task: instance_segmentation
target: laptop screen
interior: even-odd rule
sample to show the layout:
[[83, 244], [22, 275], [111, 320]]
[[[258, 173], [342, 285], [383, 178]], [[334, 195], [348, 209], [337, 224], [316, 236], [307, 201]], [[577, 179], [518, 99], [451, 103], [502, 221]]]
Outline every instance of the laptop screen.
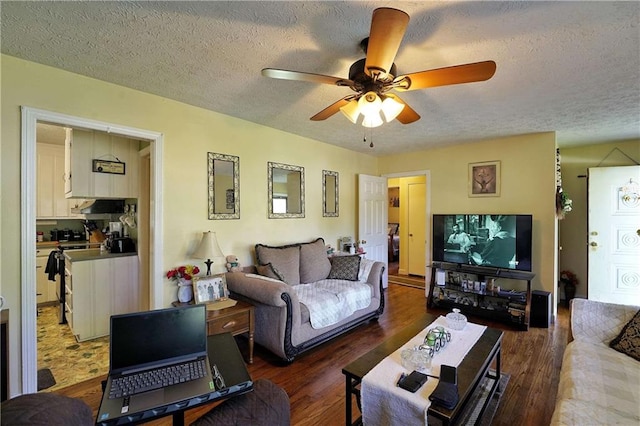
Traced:
[[206, 316], [206, 305], [190, 305], [188, 306], [111, 316], [110, 353], [110, 371], [116, 371], [126, 368], [150, 365], [165, 360], [192, 355], [206, 355], [207, 347]]

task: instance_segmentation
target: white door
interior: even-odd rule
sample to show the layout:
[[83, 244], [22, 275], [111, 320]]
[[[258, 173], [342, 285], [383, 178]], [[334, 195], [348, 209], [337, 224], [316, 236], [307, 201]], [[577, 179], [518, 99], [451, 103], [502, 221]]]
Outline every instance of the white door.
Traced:
[[[640, 192], [637, 185], [640, 184], [640, 166], [627, 166], [623, 167], [589, 168], [588, 197], [589, 208], [588, 227], [589, 254], [588, 259], [588, 298], [592, 300], [630, 305], [640, 305]], [[630, 180], [636, 184], [635, 193], [625, 192], [623, 187], [631, 188]]]
[[416, 183], [408, 185], [408, 257], [408, 274], [426, 277], [426, 261], [425, 257], [426, 253], [426, 185], [423, 183]]
[[359, 177], [359, 229], [358, 238], [366, 253], [366, 258], [374, 260], [384, 262], [386, 266], [383, 277], [383, 285], [386, 289], [388, 285], [388, 246], [387, 223], [388, 219], [387, 190], [387, 178], [360, 174]]

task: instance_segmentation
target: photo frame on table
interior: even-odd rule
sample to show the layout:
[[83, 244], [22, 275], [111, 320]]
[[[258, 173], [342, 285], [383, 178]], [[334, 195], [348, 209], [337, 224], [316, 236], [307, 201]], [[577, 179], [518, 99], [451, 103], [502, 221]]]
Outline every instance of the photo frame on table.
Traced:
[[194, 303], [202, 303], [207, 304], [207, 310], [215, 310], [236, 305], [236, 300], [229, 299], [229, 292], [227, 286], [225, 273], [200, 277], [194, 277], [193, 282]]
[[500, 167], [500, 161], [492, 161], [488, 162], [470, 163], [468, 171], [468, 197], [496, 197], [500, 196], [500, 185], [501, 187], [500, 176], [501, 172]]

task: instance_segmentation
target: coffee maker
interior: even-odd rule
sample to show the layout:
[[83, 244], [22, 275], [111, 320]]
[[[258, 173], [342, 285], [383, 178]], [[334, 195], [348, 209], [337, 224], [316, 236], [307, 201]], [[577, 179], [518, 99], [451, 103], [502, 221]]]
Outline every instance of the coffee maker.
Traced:
[[109, 234], [110, 234], [112, 238], [116, 238], [123, 237], [123, 224], [120, 222], [109, 222]]

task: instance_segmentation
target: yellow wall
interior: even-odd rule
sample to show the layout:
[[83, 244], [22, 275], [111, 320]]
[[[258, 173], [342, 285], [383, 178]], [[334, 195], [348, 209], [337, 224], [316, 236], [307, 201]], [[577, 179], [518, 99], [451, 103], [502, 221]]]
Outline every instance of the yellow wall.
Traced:
[[[258, 242], [276, 244], [307, 240], [320, 236], [333, 245], [341, 235], [355, 235], [357, 230], [357, 173], [377, 175], [377, 160], [373, 157], [159, 97], [8, 56], [1, 55], [1, 80], [0, 208], [0, 290], [6, 301], [5, 307], [10, 309], [10, 343], [11, 395], [20, 392], [21, 351], [20, 332], [21, 305], [20, 240], [21, 215], [20, 200], [20, 156], [21, 148], [20, 107], [25, 106], [162, 133], [164, 137], [164, 187], [162, 203], [164, 218], [164, 271], [188, 262], [204, 264], [188, 256], [194, 249], [204, 230], [216, 231], [223, 253], [237, 255], [244, 266], [253, 263], [251, 248]], [[241, 218], [237, 220], [207, 220], [207, 151], [240, 156], [240, 186]], [[306, 217], [301, 219], [267, 219], [267, 160], [305, 167], [306, 193]], [[340, 216], [335, 218], [322, 217], [322, 169], [339, 171], [340, 193]], [[176, 286], [167, 280], [163, 280], [164, 305], [168, 306], [176, 297]]]
[[[388, 212], [388, 223], [399, 223], [400, 219], [400, 207], [394, 207], [389, 203]], [[398, 195], [399, 197], [399, 178], [388, 178], [388, 187], [390, 191], [392, 187], [393, 188], [397, 188]], [[388, 196], [391, 197], [391, 191]]]
[[[557, 222], [555, 216], [555, 132], [517, 136], [469, 144], [465, 144], [385, 157], [378, 163], [381, 175], [395, 173], [430, 170], [430, 197], [431, 213], [484, 213], [533, 214], [533, 271], [536, 275], [531, 289], [543, 290], [555, 294], [556, 270], [555, 266], [557, 239]], [[491, 161], [501, 161], [501, 193], [499, 197], [468, 198], [468, 163]]]
[[580, 283], [576, 289], [576, 297], [587, 297], [588, 218], [587, 199], [587, 169], [593, 167], [607, 167], [636, 165], [640, 160], [640, 140], [631, 140], [623, 142], [608, 143], [561, 149], [561, 168], [563, 189], [572, 201], [572, 211], [567, 213], [564, 219], [559, 222], [559, 244], [561, 248], [559, 255], [559, 270], [569, 269], [576, 273]]

